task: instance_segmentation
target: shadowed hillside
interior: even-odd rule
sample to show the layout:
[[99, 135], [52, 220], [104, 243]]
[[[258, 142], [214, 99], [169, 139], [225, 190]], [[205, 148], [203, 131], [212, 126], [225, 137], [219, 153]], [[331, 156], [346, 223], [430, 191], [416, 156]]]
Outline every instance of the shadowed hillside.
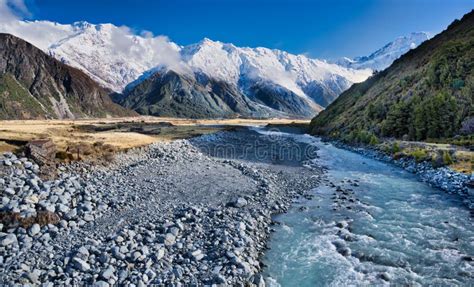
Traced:
[[25, 41], [9, 34], [0, 34], [0, 119], [14, 119], [77, 118], [92, 117], [125, 116], [137, 115], [136, 113], [128, 110], [112, 102], [106, 90], [101, 87], [80, 70], [68, 66], [46, 54], [36, 47]]

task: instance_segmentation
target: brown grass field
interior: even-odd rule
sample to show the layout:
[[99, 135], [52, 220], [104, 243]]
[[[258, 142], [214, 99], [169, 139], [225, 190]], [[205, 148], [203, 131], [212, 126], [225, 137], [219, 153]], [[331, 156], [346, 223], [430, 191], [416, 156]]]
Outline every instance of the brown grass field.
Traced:
[[[92, 119], [68, 120], [22, 120], [0, 121], [0, 152], [14, 151], [20, 148], [29, 141], [39, 139], [50, 139], [56, 144], [58, 151], [66, 151], [72, 154], [75, 158], [88, 159], [100, 158], [112, 153], [146, 145], [156, 142], [188, 138], [240, 126], [263, 125], [272, 124], [276, 125], [283, 124], [308, 124], [310, 120], [269, 119], [265, 120], [241, 119], [207, 120], [168, 118], [142, 116], [140, 117]], [[457, 171], [469, 173], [474, 169], [474, 153], [464, 149], [457, 149], [456, 154], [457, 161], [450, 167]], [[450, 145], [422, 143], [426, 146], [436, 149], [450, 149]], [[404, 142], [405, 146], [410, 146], [411, 142]]]
[[[40, 139], [51, 139], [56, 145], [59, 151], [71, 151], [73, 154], [76, 149], [87, 150], [87, 152], [81, 151], [81, 157], [99, 155], [98, 148], [113, 151], [124, 150], [135, 147], [144, 146], [159, 141], [167, 141], [192, 137], [238, 126], [262, 125], [271, 124], [307, 123], [310, 121], [300, 120], [276, 119], [263, 120], [241, 119], [205, 120], [149, 117], [143, 116], [142, 117], [69, 120], [20, 120], [0, 121], [0, 152], [13, 151], [31, 140]], [[140, 127], [153, 128], [152, 133], [140, 132]], [[132, 126], [136, 129], [132, 132], [127, 126]], [[163, 123], [172, 124], [172, 126], [163, 125]]]

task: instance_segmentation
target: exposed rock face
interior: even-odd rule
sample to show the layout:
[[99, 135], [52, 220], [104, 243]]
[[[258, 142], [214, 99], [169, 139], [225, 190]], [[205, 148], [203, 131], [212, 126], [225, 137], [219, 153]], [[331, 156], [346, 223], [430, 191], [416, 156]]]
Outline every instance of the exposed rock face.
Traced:
[[28, 119], [55, 118], [59, 119], [68, 118], [120, 116], [136, 115], [135, 113], [127, 110], [113, 103], [109, 97], [107, 92], [80, 70], [70, 67], [49, 56], [37, 48], [25, 41], [9, 34], [0, 34], [0, 119]]
[[46, 164], [55, 158], [56, 151], [56, 147], [51, 140], [46, 139], [44, 140], [34, 140], [29, 142], [26, 146], [26, 153], [29, 158], [33, 159], [36, 163], [41, 164]]
[[311, 117], [319, 107], [310, 100], [303, 98], [288, 90], [275, 84], [262, 82], [249, 87], [246, 95], [236, 87], [226, 82], [210, 78], [203, 74], [185, 75], [177, 73], [171, 70], [167, 71], [163, 70], [155, 73], [141, 82], [131, 84], [125, 91], [123, 95], [114, 95], [114, 101], [141, 114], [159, 116], [164, 116], [198, 118], [220, 118], [243, 117], [263, 118], [268, 117]]

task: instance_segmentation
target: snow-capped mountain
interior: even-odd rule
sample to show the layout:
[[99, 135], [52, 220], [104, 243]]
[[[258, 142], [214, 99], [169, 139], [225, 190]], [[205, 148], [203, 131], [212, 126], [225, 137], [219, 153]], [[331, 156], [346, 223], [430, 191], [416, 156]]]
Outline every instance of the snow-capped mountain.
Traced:
[[[211, 78], [231, 83], [243, 91], [248, 90], [257, 82], [261, 85], [267, 83], [282, 87], [303, 98], [317, 109], [328, 104], [353, 83], [362, 81], [372, 74], [370, 70], [355, 70], [300, 55], [294, 55], [283, 51], [264, 48], [242, 48], [206, 39], [196, 44], [181, 47], [162, 36], [156, 37], [147, 34], [137, 35], [125, 27], [118, 27], [111, 24], [92, 25], [86, 22], [80, 22], [69, 25], [63, 25], [46, 21], [16, 21], [16, 23], [0, 24], [0, 31], [11, 33], [28, 41], [60, 60], [84, 71], [102, 85], [116, 92], [120, 92], [129, 84], [145, 74], [151, 75], [150, 71], [163, 67], [181, 74], [191, 75], [195, 73], [201, 73]], [[32, 31], [42, 31], [37, 33]]]
[[53, 56], [68, 64], [87, 72], [90, 76], [102, 85], [116, 92], [121, 92], [126, 85], [135, 80], [145, 72], [159, 65], [164, 65], [176, 70], [180, 70], [174, 64], [179, 62], [179, 47], [164, 37], [145, 37], [133, 35], [127, 29], [108, 24], [93, 25], [85, 22], [80, 22], [71, 26], [75, 32], [71, 35], [49, 45], [47, 51]]
[[[180, 52], [182, 60], [194, 71], [205, 74], [211, 77], [234, 84], [245, 91], [256, 82], [265, 82], [272, 83], [284, 88], [309, 101], [325, 107], [328, 103], [316, 100], [320, 94], [327, 94], [333, 96], [333, 99], [353, 83], [363, 81], [372, 74], [368, 69], [363, 71], [344, 68], [337, 65], [299, 55], [294, 55], [283, 51], [264, 48], [243, 48], [215, 41], [205, 39], [198, 43], [183, 47]], [[317, 91], [309, 89], [312, 85], [317, 85], [321, 88]]]
[[391, 42], [368, 56], [357, 57], [353, 59], [348, 58], [344, 58], [337, 61], [336, 64], [349, 68], [358, 69], [362, 69], [383, 70], [392, 64], [398, 58], [410, 50], [415, 48], [423, 42], [431, 38], [430, 34], [425, 32], [416, 32], [406, 36], [400, 37]]
[[[427, 33], [414, 33], [407, 37], [400, 37], [369, 56], [332, 63], [299, 55], [290, 54], [284, 51], [260, 47], [256, 48], [241, 47], [208, 39], [186, 46], [179, 46], [163, 36], [156, 37], [147, 32], [138, 35], [126, 27], [119, 27], [112, 24], [92, 24], [85, 22], [79, 22], [69, 25], [64, 25], [47, 21], [25, 21], [18, 20], [11, 22], [0, 22], [0, 31], [13, 34], [26, 40], [65, 63], [83, 70], [101, 85], [115, 92], [131, 95], [138, 94], [134, 89], [157, 72], [164, 77], [167, 71], [173, 71], [177, 76], [166, 76], [165, 79], [170, 79], [182, 86], [188, 87], [185, 93], [191, 98], [193, 94], [189, 89], [198, 89], [203, 99], [210, 99], [214, 97], [224, 98], [229, 96], [216, 93], [208, 95], [203, 91], [224, 85], [233, 97], [247, 97], [268, 112], [268, 107], [276, 111], [276, 114], [301, 112], [306, 116], [311, 116], [308, 110], [318, 112], [329, 104], [341, 93], [355, 83], [364, 81], [371, 75], [373, 70], [380, 70], [391, 64], [399, 56], [428, 38]], [[154, 76], [153, 84], [160, 83], [168, 93], [173, 93], [168, 84], [163, 82], [163, 78]], [[240, 114], [251, 114], [262, 109], [255, 106]], [[292, 109], [286, 101], [292, 102], [300, 108]], [[232, 104], [227, 104], [231, 105], [222, 110], [233, 112]], [[249, 108], [252, 104], [241, 105]]]

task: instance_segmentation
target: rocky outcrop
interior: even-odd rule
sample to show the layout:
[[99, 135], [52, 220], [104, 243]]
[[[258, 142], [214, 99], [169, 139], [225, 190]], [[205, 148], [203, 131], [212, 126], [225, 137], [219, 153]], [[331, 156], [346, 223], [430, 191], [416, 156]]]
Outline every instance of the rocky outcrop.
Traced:
[[260, 82], [249, 87], [245, 93], [232, 84], [214, 79], [202, 74], [181, 74], [171, 70], [160, 70], [142, 81], [138, 81], [129, 85], [123, 94], [113, 96], [114, 101], [127, 108], [132, 109], [143, 115], [197, 118], [231, 118], [235, 117], [256, 118], [283, 117], [312, 117], [318, 109], [317, 105], [276, 84]]
[[112, 102], [106, 90], [101, 87], [80, 70], [68, 66], [51, 57], [29, 43], [10, 34], [0, 34], [0, 119], [41, 119], [54, 118], [58, 119], [69, 118], [128, 116], [137, 114], [127, 110]]

